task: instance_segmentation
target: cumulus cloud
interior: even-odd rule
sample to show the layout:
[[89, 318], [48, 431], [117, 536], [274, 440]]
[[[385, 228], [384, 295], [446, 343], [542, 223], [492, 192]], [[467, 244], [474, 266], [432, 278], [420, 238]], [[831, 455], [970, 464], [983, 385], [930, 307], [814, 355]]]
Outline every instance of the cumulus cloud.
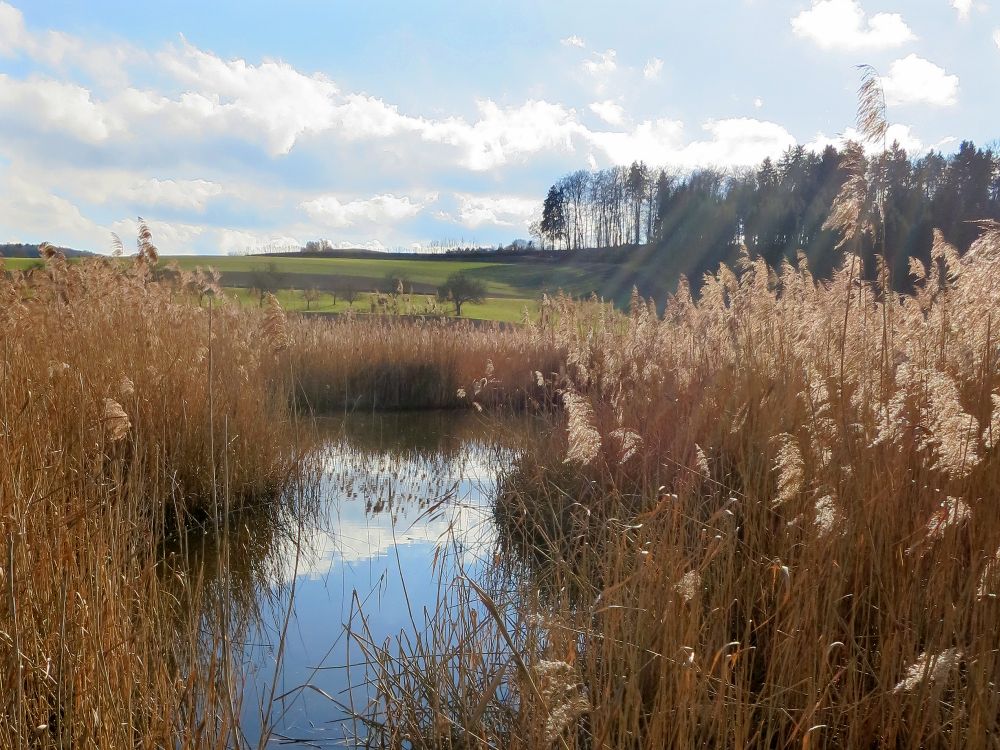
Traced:
[[888, 75], [881, 78], [887, 104], [898, 105], [922, 103], [940, 106], [950, 106], [956, 104], [959, 90], [959, 76], [949, 74], [941, 67], [914, 54], [910, 54], [905, 58], [892, 62]]
[[102, 250], [108, 245], [109, 232], [84, 215], [78, 206], [65, 198], [54, 194], [34, 181], [7, 174], [0, 185], [0, 236], [11, 242], [37, 242], [42, 240], [83, 249]]
[[0, 57], [12, 57], [27, 44], [27, 34], [22, 13], [16, 8], [4, 2], [0, 2]]
[[960, 19], [965, 20], [969, 18], [973, 5], [973, 0], [951, 0], [951, 5], [957, 12]]
[[710, 137], [704, 140], [692, 142], [682, 149], [679, 161], [692, 165], [750, 165], [758, 163], [768, 157], [775, 157], [796, 144], [795, 138], [782, 126], [775, 123], [748, 118], [731, 118], [709, 121], [702, 127]]
[[295, 237], [283, 234], [246, 232], [248, 231], [224, 229], [217, 232], [217, 246], [223, 254], [231, 254], [257, 250], [270, 247], [300, 248], [305, 244]]
[[479, 171], [494, 168], [515, 159], [549, 149], [573, 150], [571, 137], [581, 130], [574, 111], [560, 105], [538, 100], [530, 100], [518, 107], [502, 108], [490, 99], [477, 101], [478, 119], [471, 124], [461, 118], [450, 118], [439, 121], [422, 121], [418, 130], [425, 140], [455, 146], [461, 150], [460, 163], [469, 169]]
[[223, 186], [215, 182], [200, 179], [192, 180], [180, 180], [151, 178], [143, 180], [133, 185], [125, 192], [125, 196], [136, 202], [143, 202], [153, 205], [203, 212], [210, 200], [222, 194]]
[[[911, 155], [922, 154], [933, 148], [939, 148], [954, 139], [946, 139], [938, 144], [926, 146], [909, 125], [894, 123], [889, 126], [886, 135], [886, 143], [891, 144], [896, 143]], [[829, 145], [840, 149], [849, 141], [864, 143], [866, 151], [871, 155], [881, 152], [882, 147], [881, 143], [869, 143], [856, 128], [852, 127], [837, 136], [828, 136], [823, 133], [818, 133], [814, 139], [805, 145], [807, 149], [816, 152], [820, 152]]]
[[670, 164], [685, 168], [704, 166], [752, 165], [767, 157], [776, 157], [796, 143], [795, 138], [779, 124], [748, 118], [709, 120], [702, 127], [708, 137], [698, 140], [686, 141], [683, 122], [666, 119], [640, 122], [631, 132], [588, 133], [585, 137], [613, 163], [629, 163], [635, 160], [643, 160], [655, 164]]
[[811, 7], [795, 16], [791, 22], [793, 31], [796, 35], [814, 42], [823, 49], [838, 49], [851, 51], [884, 49], [897, 47], [916, 38], [914, 34], [898, 13], [878, 13], [868, 17], [858, 0], [814, 0]]
[[654, 57], [647, 62], [643, 70], [643, 75], [646, 80], [655, 80], [659, 78], [664, 64], [662, 59]]
[[580, 48], [585, 48], [585, 41], [580, 37], [576, 35], [572, 35], [560, 40], [560, 43], [565, 46]]
[[327, 227], [338, 228], [352, 227], [361, 224], [377, 224], [395, 223], [416, 216], [427, 204], [435, 201], [438, 196], [432, 195], [423, 200], [415, 200], [408, 196], [397, 196], [390, 194], [377, 195], [368, 199], [360, 199], [343, 202], [335, 195], [327, 194], [301, 203], [300, 206], [312, 220]]
[[63, 32], [51, 30], [36, 32], [28, 29], [20, 10], [0, 0], [0, 58], [26, 56], [46, 68], [80, 70], [95, 80], [110, 85], [123, 85], [126, 79], [125, 66], [149, 58], [145, 51], [128, 44], [95, 44]]
[[66, 134], [85, 142], [95, 143], [107, 140], [113, 133], [125, 131], [125, 123], [102, 103], [94, 100], [89, 90], [77, 85], [40, 77], [18, 80], [0, 72], [0, 119], [23, 118], [23, 123], [35, 129]]
[[592, 58], [583, 62], [583, 69], [592, 75], [601, 75], [610, 73], [616, 70], [617, 66], [616, 58], [617, 52], [613, 49], [609, 49], [602, 53], [593, 53]]
[[594, 102], [589, 105], [590, 110], [607, 123], [611, 125], [622, 125], [625, 119], [625, 111], [620, 105], [612, 100], [604, 100], [606, 101]]
[[482, 196], [466, 194], [455, 194], [458, 205], [457, 221], [463, 225], [472, 229], [485, 225], [524, 228], [538, 206], [538, 200], [508, 195], [498, 196]]
[[[206, 227], [183, 222], [176, 222], [147, 219], [146, 223], [152, 233], [154, 242], [161, 254], [172, 255], [190, 254], [194, 252], [194, 243], [208, 231]], [[112, 223], [111, 230], [118, 234], [128, 246], [129, 238], [137, 237], [138, 227], [136, 221], [131, 219], [126, 219]]]
[[299, 137], [306, 133], [325, 130], [338, 120], [338, 89], [330, 79], [321, 74], [305, 75], [285, 62], [266, 60], [256, 66], [241, 59], [224, 60], [213, 54], [201, 50], [182, 39], [181, 47], [169, 49], [156, 56], [163, 70], [191, 89], [178, 100], [181, 106], [197, 112], [205, 119], [213, 119], [229, 126], [243, 125], [263, 132], [273, 153], [280, 154], [288, 153]]
[[[183, 179], [147, 177], [137, 171], [109, 169], [103, 170], [99, 180], [94, 180], [94, 174], [91, 170], [68, 168], [49, 168], [45, 173], [49, 182], [60, 186], [61, 190], [71, 196], [97, 204], [151, 208], [165, 208], [204, 213], [211, 201], [226, 193], [221, 183], [203, 179]], [[19, 161], [12, 169], [22, 177], [30, 176], [33, 171], [30, 165]], [[273, 205], [273, 193], [269, 202]]]

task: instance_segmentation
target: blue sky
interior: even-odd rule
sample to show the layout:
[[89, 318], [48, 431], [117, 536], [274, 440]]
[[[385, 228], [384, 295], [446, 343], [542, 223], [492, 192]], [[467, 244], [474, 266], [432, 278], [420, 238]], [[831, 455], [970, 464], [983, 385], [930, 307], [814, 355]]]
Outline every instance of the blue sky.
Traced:
[[141, 3], [104, 0], [0, 0], [0, 241], [47, 241], [107, 252], [110, 232], [134, 237], [137, 214], [149, 220], [163, 253], [218, 253], [325, 238], [341, 246], [426, 247], [436, 240], [490, 244], [524, 236], [548, 186], [566, 171], [638, 160], [682, 172], [700, 166], [740, 167], [800, 143], [814, 149], [851, 135], [859, 63], [872, 63], [883, 76], [893, 135], [914, 154], [933, 148], [952, 151], [963, 138], [987, 144], [1000, 137], [1000, 0], [703, 0], [699, 2], [426, 2], [258, 1]]

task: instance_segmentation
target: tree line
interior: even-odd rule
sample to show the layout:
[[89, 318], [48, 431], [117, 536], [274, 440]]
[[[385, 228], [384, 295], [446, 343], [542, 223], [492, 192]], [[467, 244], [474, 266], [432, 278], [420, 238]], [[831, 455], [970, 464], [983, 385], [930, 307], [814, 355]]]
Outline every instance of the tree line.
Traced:
[[[563, 177], [550, 188], [542, 206], [541, 219], [530, 228], [543, 247], [574, 250], [589, 248], [609, 249], [643, 246], [643, 251], [661, 257], [683, 253], [685, 273], [699, 274], [730, 258], [742, 244], [774, 265], [803, 249], [815, 270], [826, 271], [837, 262], [836, 235], [823, 227], [832, 202], [846, 178], [839, 151], [830, 145], [818, 154], [799, 145], [789, 149], [777, 160], [766, 159], [756, 168], [730, 170], [700, 169], [684, 175], [664, 168], [651, 168], [641, 162], [595, 171], [575, 171]], [[869, 258], [884, 246], [895, 278], [906, 278], [907, 257], [929, 258], [933, 228], [940, 228], [948, 240], [965, 251], [979, 233], [971, 220], [1000, 219], [1000, 151], [995, 147], [980, 148], [966, 140], [953, 155], [933, 151], [914, 159], [897, 143], [866, 159], [869, 184], [882, 191], [883, 229], [864, 238], [860, 253]]]

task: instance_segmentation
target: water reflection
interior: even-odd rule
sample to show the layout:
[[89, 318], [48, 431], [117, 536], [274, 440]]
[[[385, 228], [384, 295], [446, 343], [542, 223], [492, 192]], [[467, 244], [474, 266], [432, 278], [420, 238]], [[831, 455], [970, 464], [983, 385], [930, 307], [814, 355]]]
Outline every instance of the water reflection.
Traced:
[[281, 507], [248, 512], [232, 519], [229, 542], [224, 549], [209, 535], [187, 558], [189, 565], [218, 569], [219, 554], [228, 555], [229, 576], [222, 590], [242, 615], [234, 648], [245, 679], [241, 724], [249, 745], [297, 742], [322, 747], [348, 743], [365, 732], [348, 718], [363, 710], [372, 693], [365, 687], [364, 652], [348, 632], [364, 631], [366, 639], [378, 644], [412, 628], [438, 599], [439, 567], [460, 560], [463, 566], [475, 570], [494, 542], [490, 508], [498, 465], [509, 462], [525, 423], [489, 424], [475, 414], [425, 413], [352, 416], [320, 424], [325, 439], [317, 460], [317, 480]]

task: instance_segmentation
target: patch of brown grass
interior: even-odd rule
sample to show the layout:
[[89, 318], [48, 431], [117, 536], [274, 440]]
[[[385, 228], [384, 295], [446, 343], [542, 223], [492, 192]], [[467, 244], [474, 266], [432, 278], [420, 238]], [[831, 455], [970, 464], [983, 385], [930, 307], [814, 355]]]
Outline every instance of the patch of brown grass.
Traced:
[[[1000, 360], [995, 319], [1000, 290], [1000, 231], [987, 225], [981, 238], [962, 259], [938, 236], [931, 268], [916, 267], [917, 290], [904, 296], [858, 280], [859, 259], [849, 255], [831, 281], [815, 281], [804, 262], [774, 270], [751, 258], [706, 278], [702, 299], [694, 301], [683, 284], [662, 315], [636, 297], [629, 317], [595, 316], [564, 300], [558, 304], [553, 341], [568, 354], [565, 374], [550, 384], [564, 393], [567, 427], [542, 434], [506, 479], [496, 512], [512, 567], [485, 588], [455, 578], [432, 619], [419, 652], [448, 654], [418, 680], [410, 674], [417, 651], [402, 641], [377, 659], [383, 736], [391, 742], [414, 736], [433, 747], [989, 747], [1000, 726], [996, 622], [1000, 612], [996, 551], [1000, 545], [1000, 518], [990, 505], [1000, 490]], [[538, 687], [540, 672], [559, 677], [558, 691]], [[494, 617], [455, 616], [463, 607], [499, 613]], [[408, 695], [421, 695], [421, 709], [412, 708]]]
[[57, 251], [45, 251], [45, 268], [0, 278], [0, 540], [0, 590], [0, 747], [67, 747], [218, 746], [229, 740], [235, 714], [230, 673], [215, 649], [202, 640], [191, 603], [201, 596], [197, 580], [184, 585], [184, 605], [160, 576], [161, 541], [193, 515], [217, 518], [249, 497], [268, 497], [281, 488], [297, 462], [290, 438], [286, 365], [261, 343], [261, 317], [240, 310], [193, 305], [179, 285], [152, 281], [155, 250], [148, 236], [140, 236], [141, 251], [132, 262], [95, 260], [69, 265]]

